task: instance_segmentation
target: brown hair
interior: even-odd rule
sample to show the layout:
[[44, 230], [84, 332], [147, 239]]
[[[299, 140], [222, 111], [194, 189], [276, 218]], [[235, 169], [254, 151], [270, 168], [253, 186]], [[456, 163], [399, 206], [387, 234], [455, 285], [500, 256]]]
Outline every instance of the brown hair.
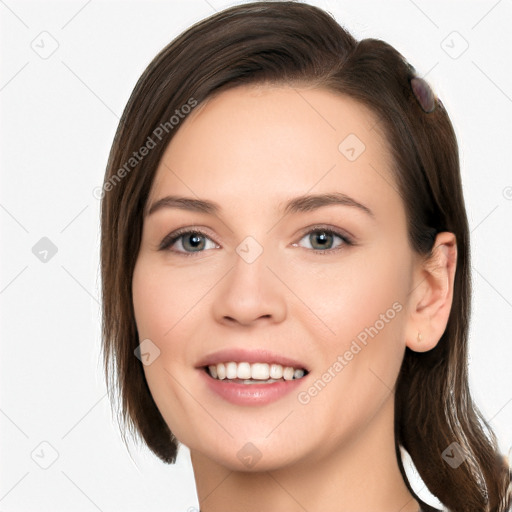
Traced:
[[[435, 348], [423, 354], [406, 349], [395, 392], [395, 433], [397, 456], [404, 480], [408, 484], [398, 446], [407, 450], [428, 489], [452, 511], [503, 511], [510, 503], [510, 471], [499, 451], [494, 433], [473, 403], [469, 392], [466, 362], [471, 293], [469, 232], [461, 184], [457, 141], [448, 114], [438, 97], [433, 112], [425, 113], [414, 95], [410, 83], [416, 72], [401, 54], [382, 40], [367, 38], [358, 42], [325, 11], [303, 3], [267, 1], [231, 7], [193, 25], [162, 50], [141, 75], [123, 113], [109, 157], [101, 206], [102, 336], [108, 390], [119, 387], [123, 423], [132, 433], [140, 435], [151, 450], [166, 463], [175, 463], [178, 443], [156, 407], [144, 376], [143, 365], [133, 353], [139, 343], [132, 301], [132, 276], [140, 245], [144, 210], [156, 170], [166, 146], [179, 128], [168, 120], [185, 110], [182, 106], [197, 104], [228, 88], [250, 83], [288, 84], [321, 87], [352, 98], [369, 107], [379, 119], [377, 129], [382, 131], [393, 157], [397, 184], [407, 212], [409, 241], [413, 249], [426, 257], [431, 256], [435, 234], [446, 230], [456, 235], [458, 255], [452, 308], [444, 334]], [[456, 441], [468, 457], [456, 470], [443, 461], [441, 453]], [[156, 144], [135, 164], [129, 159], [151, 139]]]

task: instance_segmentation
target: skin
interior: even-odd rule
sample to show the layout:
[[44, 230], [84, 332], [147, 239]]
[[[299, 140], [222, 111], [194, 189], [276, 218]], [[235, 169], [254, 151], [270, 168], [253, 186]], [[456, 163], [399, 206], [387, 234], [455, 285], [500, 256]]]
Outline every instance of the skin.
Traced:
[[[141, 246], [133, 277], [133, 302], [140, 340], [148, 338], [160, 349], [160, 356], [143, 368], [154, 400], [174, 435], [190, 449], [201, 512], [258, 511], [264, 510], [356, 512], [416, 512], [420, 507], [403, 482], [395, 457], [393, 426], [395, 384], [406, 346], [421, 352], [435, 347], [445, 329], [452, 301], [456, 254], [455, 235], [446, 232], [438, 234], [433, 257], [428, 261], [414, 253], [408, 243], [405, 211], [391, 171], [391, 159], [372, 112], [349, 98], [322, 89], [267, 86], [244, 86], [223, 92], [193, 110], [182, 124], [161, 158], [148, 203], [170, 194], [213, 200], [223, 207], [219, 216], [166, 207], [145, 218]], [[310, 373], [299, 389], [266, 406], [242, 406], [229, 403], [207, 389], [196, 365], [201, 358], [222, 348], [267, 348], [307, 363]], [[354, 339], [367, 327], [373, 326], [396, 302], [402, 307], [350, 361], [306, 404], [298, 401], [298, 392], [306, 392], [349, 349]], [[278, 209], [289, 199], [303, 195], [341, 191], [371, 209], [373, 217], [351, 206], [328, 205], [314, 211], [283, 215]], [[202, 230], [207, 236], [198, 252], [183, 238], [164, 251], [157, 249], [165, 236], [183, 226]], [[337, 146], [352, 132], [364, 143], [365, 149], [355, 161], [349, 161]], [[351, 234], [356, 245], [348, 245], [336, 236], [329, 238], [325, 249], [312, 227], [319, 224]], [[250, 235], [264, 250], [250, 265], [235, 250]], [[236, 454], [251, 441], [262, 456], [252, 467], [246, 467]]]

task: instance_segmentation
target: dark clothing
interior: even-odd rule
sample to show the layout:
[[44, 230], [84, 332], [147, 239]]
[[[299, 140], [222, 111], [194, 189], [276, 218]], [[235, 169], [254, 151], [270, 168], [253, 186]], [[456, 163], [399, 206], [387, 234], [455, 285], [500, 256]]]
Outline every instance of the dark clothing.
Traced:
[[420, 512], [442, 512], [442, 511], [429, 505], [424, 502], [419, 498], [416, 495], [415, 498], [418, 502], [420, 505]]

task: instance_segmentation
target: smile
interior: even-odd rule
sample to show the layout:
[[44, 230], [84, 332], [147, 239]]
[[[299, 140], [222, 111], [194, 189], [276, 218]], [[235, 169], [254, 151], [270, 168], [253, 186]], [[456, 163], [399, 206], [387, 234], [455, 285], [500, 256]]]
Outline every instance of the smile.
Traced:
[[310, 370], [301, 359], [294, 358], [289, 354], [285, 355], [266, 349], [251, 349], [239, 347], [227, 348], [205, 355], [197, 362], [195, 366], [205, 387], [205, 392], [215, 397], [239, 406], [262, 406], [281, 399], [290, 394], [300, 386], [304, 386], [309, 377]]
[[302, 368], [296, 368], [275, 363], [270, 364], [257, 362], [252, 364], [248, 362], [233, 362], [219, 363], [205, 367], [206, 372], [214, 379], [230, 381], [238, 383], [249, 384], [255, 384], [270, 383], [295, 380], [303, 378], [308, 372]]

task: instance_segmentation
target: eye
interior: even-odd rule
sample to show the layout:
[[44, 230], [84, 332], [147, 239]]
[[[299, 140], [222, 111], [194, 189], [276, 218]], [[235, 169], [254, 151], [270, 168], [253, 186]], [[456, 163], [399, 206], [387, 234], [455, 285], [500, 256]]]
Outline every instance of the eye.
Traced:
[[[203, 232], [199, 230], [184, 229], [171, 233], [166, 236], [159, 246], [159, 250], [168, 250], [182, 254], [186, 256], [192, 256], [196, 253], [200, 253], [207, 249], [218, 248], [220, 247], [214, 242]], [[318, 254], [335, 252], [345, 245], [354, 245], [354, 242], [345, 234], [332, 229], [319, 226], [315, 226], [302, 237], [300, 241], [306, 239], [309, 244], [307, 248]], [[337, 246], [333, 247], [333, 242], [337, 238], [341, 241]], [[291, 244], [296, 247], [299, 244]], [[210, 241], [210, 246], [207, 245]]]
[[[184, 254], [187, 256], [193, 255], [195, 253], [201, 252], [205, 249], [215, 248], [219, 247], [206, 234], [198, 230], [179, 230], [181, 231], [174, 232], [165, 237], [159, 246], [159, 250], [171, 249], [175, 244], [179, 249], [172, 249], [172, 251]], [[212, 246], [208, 247], [206, 241], [211, 242]]]
[[[308, 249], [312, 249], [315, 253], [329, 253], [334, 252], [340, 249], [340, 246], [347, 245], [353, 245], [352, 241], [348, 236], [333, 229], [316, 226], [305, 234], [300, 240], [306, 240], [309, 245]], [[333, 247], [335, 237], [342, 241], [337, 246]], [[292, 244], [295, 246], [298, 244]]]

